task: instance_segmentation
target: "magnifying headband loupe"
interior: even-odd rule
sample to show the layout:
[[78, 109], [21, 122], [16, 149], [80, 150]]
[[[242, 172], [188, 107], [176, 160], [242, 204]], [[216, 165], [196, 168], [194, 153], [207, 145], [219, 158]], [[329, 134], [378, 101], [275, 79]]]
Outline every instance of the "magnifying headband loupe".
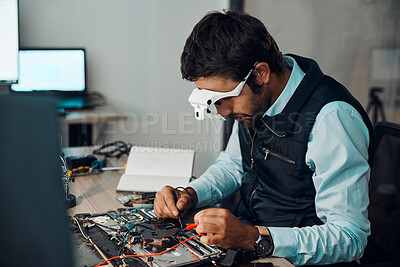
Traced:
[[190, 103], [194, 108], [195, 116], [197, 120], [205, 120], [205, 113], [209, 117], [224, 120], [226, 119], [220, 115], [217, 110], [214, 103], [223, 98], [232, 97], [238, 96], [241, 92], [243, 88], [254, 68], [258, 62], [256, 62], [252, 68], [246, 76], [243, 81], [240, 82], [233, 90], [226, 92], [219, 92], [203, 89], [195, 88], [192, 92], [188, 99]]

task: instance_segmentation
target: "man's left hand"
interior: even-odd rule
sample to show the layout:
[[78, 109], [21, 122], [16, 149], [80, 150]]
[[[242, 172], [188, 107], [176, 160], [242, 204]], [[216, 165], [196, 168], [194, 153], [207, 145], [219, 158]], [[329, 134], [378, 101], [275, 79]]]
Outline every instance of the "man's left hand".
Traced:
[[203, 234], [199, 240], [205, 244], [216, 245], [225, 248], [229, 248], [234, 249], [241, 248], [244, 250], [250, 250], [254, 249], [254, 244], [258, 237], [259, 233], [258, 229], [256, 227], [248, 225], [241, 221], [228, 210], [220, 208], [214, 208], [210, 209], [206, 209], [199, 212], [194, 216], [194, 220], [198, 225], [196, 229], [197, 232]]

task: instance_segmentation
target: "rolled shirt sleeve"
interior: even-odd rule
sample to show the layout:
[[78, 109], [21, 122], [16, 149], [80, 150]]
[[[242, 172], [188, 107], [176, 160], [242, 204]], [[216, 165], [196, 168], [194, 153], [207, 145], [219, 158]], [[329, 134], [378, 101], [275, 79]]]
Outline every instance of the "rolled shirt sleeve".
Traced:
[[337, 101], [325, 105], [318, 115], [309, 138], [308, 149], [306, 156], [306, 163], [315, 172], [312, 178], [316, 191], [315, 205], [317, 215], [325, 224], [300, 228], [268, 227], [275, 244], [274, 256], [288, 258], [294, 265], [313, 264], [327, 264], [337, 262], [349, 262], [360, 258], [367, 243], [367, 238], [370, 233], [370, 224], [367, 217], [367, 208], [369, 203], [368, 192], [368, 183], [370, 175], [370, 169], [368, 163], [368, 153], [369, 135], [368, 130], [360, 115], [353, 107], [346, 103]]

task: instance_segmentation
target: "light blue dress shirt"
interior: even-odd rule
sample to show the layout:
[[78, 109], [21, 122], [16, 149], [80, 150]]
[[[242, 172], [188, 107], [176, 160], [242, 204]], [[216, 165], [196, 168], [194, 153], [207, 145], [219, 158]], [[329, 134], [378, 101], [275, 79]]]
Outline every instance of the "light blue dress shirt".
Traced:
[[[305, 158], [306, 163], [314, 173], [312, 177], [314, 186], [316, 191], [315, 204], [317, 215], [325, 224], [308, 227], [268, 227], [275, 245], [273, 256], [286, 258], [295, 265], [314, 264], [323, 264], [352, 261], [360, 258], [367, 243], [367, 238], [370, 233], [370, 224], [367, 217], [367, 208], [369, 203], [368, 192], [368, 183], [370, 175], [370, 169], [368, 163], [369, 132], [361, 116], [355, 108], [345, 102], [337, 101], [326, 104], [317, 116], [308, 141], [308, 148]], [[209, 167], [205, 173], [196, 180], [188, 184], [196, 191], [198, 198], [198, 207], [216, 203], [227, 197], [240, 188], [243, 176], [242, 160], [240, 151], [237, 122], [235, 122], [226, 150], [221, 152], [215, 163]], [[266, 112], [267, 116], [275, 116], [283, 110], [305, 75], [293, 58], [285, 56], [286, 65], [292, 72], [289, 81], [280, 96]]]

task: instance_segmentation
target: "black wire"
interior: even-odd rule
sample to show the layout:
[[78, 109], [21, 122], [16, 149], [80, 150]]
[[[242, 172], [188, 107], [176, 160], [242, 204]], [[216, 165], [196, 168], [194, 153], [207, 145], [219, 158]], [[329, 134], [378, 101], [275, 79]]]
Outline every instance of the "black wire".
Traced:
[[194, 209], [196, 206], [194, 202], [193, 197], [187, 189], [183, 187], [176, 187], [173, 191], [175, 195], [176, 190], [180, 189], [186, 192], [190, 197], [193, 207]]
[[152, 228], [145, 225], [143, 224], [147, 222], [140, 222], [142, 223], [137, 223], [133, 226], [140, 226], [147, 229], [152, 230], [154, 230]]
[[122, 250], [124, 246], [128, 241], [125, 241], [126, 238], [131, 231], [135, 226], [140, 226], [150, 230], [154, 230], [153, 229], [145, 225], [143, 225], [144, 222], [140, 223], [137, 223], [132, 225], [124, 235], [121, 240], [122, 242], [119, 250], [118, 255], [121, 255]]
[[125, 242], [125, 240], [127, 236], [133, 228], [134, 227], [137, 225], [135, 224], [133, 225], [132, 225], [124, 235], [121, 240], [121, 243], [119, 251], [118, 250], [118, 255], [121, 255], [122, 251], [122, 250], [124, 246], [127, 242], [126, 240]]
[[99, 148], [95, 149], [92, 154], [101, 155], [102, 155], [106, 157], [114, 157], [118, 158], [124, 154], [129, 155], [130, 150], [132, 146], [131, 144], [123, 142], [124, 141], [116, 141], [104, 145]]

